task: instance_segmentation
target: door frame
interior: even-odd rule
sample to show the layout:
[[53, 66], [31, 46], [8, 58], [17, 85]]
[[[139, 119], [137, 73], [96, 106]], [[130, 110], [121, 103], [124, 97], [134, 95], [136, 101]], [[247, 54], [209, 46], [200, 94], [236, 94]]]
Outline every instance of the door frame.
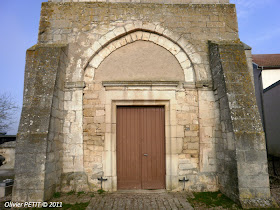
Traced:
[[164, 106], [165, 112], [165, 182], [166, 190], [172, 190], [177, 189], [178, 185], [178, 155], [176, 139], [176, 111], [175, 104], [170, 100], [109, 100], [105, 107], [105, 120], [106, 126], [105, 141], [105, 145], [103, 153], [103, 162], [104, 176], [109, 180], [104, 183], [105, 190], [112, 191], [117, 191], [117, 167], [116, 134], [116, 124], [117, 106]]

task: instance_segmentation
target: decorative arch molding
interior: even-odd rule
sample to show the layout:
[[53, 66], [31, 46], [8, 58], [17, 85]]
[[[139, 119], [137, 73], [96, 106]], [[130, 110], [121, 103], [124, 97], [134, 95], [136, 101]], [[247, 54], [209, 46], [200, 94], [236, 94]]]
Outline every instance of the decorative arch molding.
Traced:
[[[158, 25], [152, 24], [153, 23], [144, 24], [137, 22], [138, 23], [128, 24], [123, 27], [119, 27], [112, 30], [103, 36], [97, 41], [84, 53], [83, 57], [87, 57], [87, 62], [83, 65], [85, 73], [84, 76], [84, 81], [87, 82], [93, 81], [95, 69], [97, 69], [104, 59], [110, 55], [113, 52], [119, 48], [126, 45], [139, 40], [152, 42], [164, 48], [174, 55], [178, 61], [182, 68], [185, 76], [185, 82], [193, 82], [203, 80], [200, 76], [205, 74], [198, 71], [202, 71], [206, 72], [206, 70], [202, 64], [202, 60], [200, 55], [196, 51], [192, 44], [191, 44], [182, 37], [175, 33]], [[87, 55], [91, 55], [90, 57]]]

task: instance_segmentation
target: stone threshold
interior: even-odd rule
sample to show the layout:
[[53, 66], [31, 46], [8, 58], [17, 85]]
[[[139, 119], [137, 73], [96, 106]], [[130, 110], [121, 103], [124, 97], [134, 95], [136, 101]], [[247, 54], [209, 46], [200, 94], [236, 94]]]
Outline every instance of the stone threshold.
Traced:
[[125, 193], [134, 194], [143, 194], [141, 193], [146, 194], [161, 193], [165, 193], [168, 191], [164, 189], [149, 190], [141, 189], [139, 190], [119, 190], [114, 193], [122, 193], [127, 194]]

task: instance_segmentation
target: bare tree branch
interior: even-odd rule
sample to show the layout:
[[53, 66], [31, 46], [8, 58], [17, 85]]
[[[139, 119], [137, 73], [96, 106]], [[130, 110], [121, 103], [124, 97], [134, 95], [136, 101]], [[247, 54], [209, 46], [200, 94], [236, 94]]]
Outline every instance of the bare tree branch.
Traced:
[[0, 132], [3, 133], [7, 131], [14, 122], [15, 124], [14, 117], [14, 116], [19, 107], [18, 107], [16, 103], [10, 95], [5, 93], [0, 94]]

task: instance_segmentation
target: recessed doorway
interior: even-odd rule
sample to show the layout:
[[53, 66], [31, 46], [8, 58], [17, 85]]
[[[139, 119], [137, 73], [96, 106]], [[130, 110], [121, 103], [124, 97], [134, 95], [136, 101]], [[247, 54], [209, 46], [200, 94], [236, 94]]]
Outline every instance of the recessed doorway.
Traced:
[[118, 189], [165, 189], [165, 114], [165, 110], [164, 106], [117, 106], [117, 119], [116, 123], [117, 141], [117, 185]]

